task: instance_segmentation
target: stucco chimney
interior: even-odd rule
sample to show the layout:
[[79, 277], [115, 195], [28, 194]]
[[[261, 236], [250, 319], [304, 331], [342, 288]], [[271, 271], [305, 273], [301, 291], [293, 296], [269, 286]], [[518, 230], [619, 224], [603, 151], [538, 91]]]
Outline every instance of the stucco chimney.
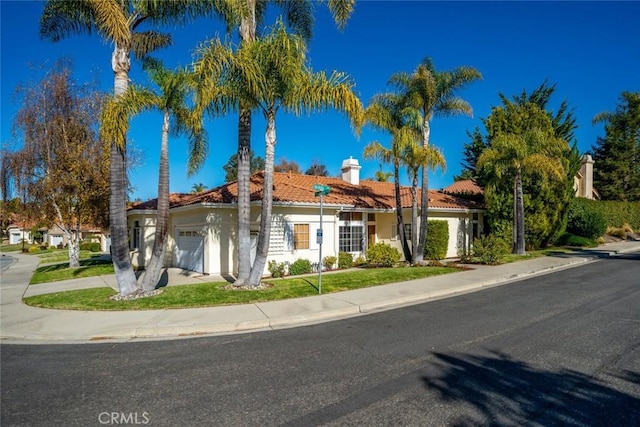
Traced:
[[353, 159], [350, 155], [350, 158], [343, 161], [341, 170], [342, 172], [342, 179], [347, 182], [354, 185], [359, 185], [359, 175], [361, 167], [357, 159]]
[[587, 154], [582, 157], [582, 163], [580, 171], [582, 178], [579, 191], [581, 196], [589, 199], [593, 199], [593, 169], [594, 161], [590, 155]]

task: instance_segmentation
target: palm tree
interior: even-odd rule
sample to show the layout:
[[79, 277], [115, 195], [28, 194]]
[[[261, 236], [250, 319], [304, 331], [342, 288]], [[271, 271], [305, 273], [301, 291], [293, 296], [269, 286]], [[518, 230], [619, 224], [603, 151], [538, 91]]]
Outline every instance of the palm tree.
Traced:
[[423, 146], [416, 143], [411, 143], [404, 148], [401, 159], [402, 163], [407, 167], [411, 181], [412, 209], [412, 245], [414, 262], [416, 262], [417, 252], [419, 248], [417, 228], [418, 220], [417, 192], [418, 188], [420, 171], [424, 169], [426, 172], [431, 169], [439, 168], [444, 171], [446, 164], [443, 154], [439, 149], [433, 146]]
[[[237, 25], [241, 44], [256, 41], [258, 25], [263, 23], [268, 5], [272, 4], [283, 9], [287, 25], [297, 34], [306, 41], [310, 40], [313, 21], [313, 0], [284, 1], [280, 0], [269, 1], [247, 0], [230, 0], [222, 11], [227, 27], [231, 28]], [[238, 263], [237, 285], [243, 285], [248, 279], [251, 271], [250, 212], [250, 187], [251, 117], [253, 105], [251, 101], [239, 100], [238, 141], [237, 159], [238, 163]], [[328, 0], [327, 4], [339, 28], [343, 29], [354, 8], [355, 0]]]
[[260, 227], [255, 260], [250, 273], [248, 285], [254, 287], [260, 284], [267, 258], [270, 238], [276, 137], [276, 114], [280, 110], [298, 115], [304, 111], [308, 113], [333, 108], [345, 112], [358, 130], [361, 122], [362, 108], [361, 102], [351, 89], [353, 85], [346, 74], [335, 72], [328, 76], [323, 72], [314, 72], [307, 66], [306, 53], [306, 46], [303, 39], [296, 35], [288, 34], [282, 22], [278, 21], [272, 33], [262, 40], [242, 45], [237, 54], [239, 63], [251, 70], [242, 74], [246, 78], [255, 79], [255, 82], [243, 81], [244, 99], [252, 99], [254, 106], [262, 112], [267, 122], [265, 134], [265, 166]]
[[[159, 87], [160, 93], [156, 94], [148, 90], [130, 87], [124, 95], [115, 99], [116, 103], [113, 107], [127, 110], [129, 116], [146, 109], [157, 108], [163, 116], [159, 170], [156, 224], [154, 242], [150, 259], [141, 286], [141, 294], [147, 294], [154, 290], [159, 281], [166, 250], [169, 220], [169, 133], [185, 133], [189, 136], [190, 154], [187, 174], [192, 174], [200, 168], [206, 155], [207, 147], [206, 133], [202, 126], [202, 115], [187, 106], [187, 98], [196, 88], [195, 76], [183, 69], [173, 72], [165, 68], [159, 61], [148, 59], [144, 61], [144, 66], [153, 82]], [[109, 138], [117, 138], [117, 135], [108, 135], [109, 125], [118, 119], [121, 114], [113, 113], [107, 107], [103, 123], [104, 135]]]
[[201, 183], [195, 183], [197, 184], [193, 184], [191, 191], [192, 194], [199, 193], [205, 191], [207, 188], [205, 184]]
[[365, 120], [375, 128], [391, 133], [391, 147], [387, 148], [377, 141], [373, 141], [366, 146], [363, 154], [366, 159], [376, 159], [384, 163], [393, 164], [394, 172], [395, 198], [396, 204], [397, 230], [402, 246], [405, 260], [411, 263], [413, 259], [405, 234], [400, 189], [399, 172], [402, 161], [402, 154], [406, 147], [416, 140], [419, 136], [416, 126], [406, 124], [405, 106], [403, 97], [390, 93], [375, 95], [365, 113]]
[[[471, 115], [472, 111], [470, 104], [455, 95], [456, 90], [482, 77], [480, 72], [471, 67], [461, 66], [452, 71], [438, 72], [430, 58], [426, 58], [417, 67], [413, 74], [401, 73], [394, 74], [390, 79], [390, 83], [396, 86], [407, 98], [408, 105], [421, 115], [422, 121], [422, 141], [425, 148], [429, 146], [430, 130], [430, 122], [434, 116], [451, 116], [460, 114]], [[426, 240], [428, 213], [428, 176], [427, 169], [422, 167], [422, 180], [420, 230], [415, 256], [415, 260], [418, 264], [423, 261], [424, 245]]]
[[[102, 0], [47, 0], [41, 20], [40, 35], [55, 42], [73, 34], [97, 32], [102, 38], [114, 46], [111, 61], [114, 77], [114, 93], [116, 97], [122, 96], [128, 88], [131, 53], [138, 59], [143, 58], [156, 49], [169, 46], [171, 41], [170, 35], [153, 31], [139, 31], [139, 26], [144, 22], [155, 24], [165, 24], [172, 21], [177, 22], [193, 16], [211, 14], [214, 2], [204, 2], [196, 0], [162, 1]], [[109, 141], [110, 147], [110, 206], [109, 210], [112, 258], [120, 295], [124, 296], [137, 292], [137, 282], [132, 266], [129, 252], [126, 211], [126, 200], [128, 184], [126, 164], [126, 133], [128, 129], [128, 123], [122, 123], [118, 130], [123, 133], [117, 144], [114, 139]]]
[[523, 174], [537, 174], [545, 178], [562, 180], [565, 175], [562, 159], [562, 150], [566, 148], [566, 142], [554, 136], [552, 132], [544, 132], [539, 128], [530, 128], [521, 133], [502, 133], [497, 135], [492, 142], [490, 147], [485, 150], [478, 160], [478, 168], [488, 171], [494, 182], [490, 186], [503, 179], [512, 179], [514, 195], [514, 214], [513, 218], [514, 238], [512, 249], [514, 254], [525, 254], [525, 236], [523, 187], [522, 182]]

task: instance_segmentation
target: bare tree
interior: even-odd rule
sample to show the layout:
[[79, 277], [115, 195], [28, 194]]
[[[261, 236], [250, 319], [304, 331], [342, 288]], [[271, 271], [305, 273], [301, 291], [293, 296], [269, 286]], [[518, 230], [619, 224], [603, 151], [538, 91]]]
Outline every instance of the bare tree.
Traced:
[[14, 120], [14, 132], [23, 142], [22, 148], [14, 154], [15, 168], [20, 171], [18, 184], [28, 199], [37, 200], [37, 214], [48, 225], [57, 224], [67, 236], [69, 252], [70, 267], [79, 267], [79, 249], [81, 224], [104, 226], [107, 220], [109, 193], [109, 171], [108, 154], [98, 137], [98, 119], [103, 97], [90, 85], [80, 86], [73, 80], [70, 69], [62, 63], [57, 63], [41, 81], [18, 89], [23, 103]]

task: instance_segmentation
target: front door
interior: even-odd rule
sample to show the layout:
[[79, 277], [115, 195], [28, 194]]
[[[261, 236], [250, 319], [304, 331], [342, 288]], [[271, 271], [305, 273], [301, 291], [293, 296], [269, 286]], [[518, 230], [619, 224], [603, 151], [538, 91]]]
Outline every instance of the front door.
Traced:
[[367, 230], [367, 237], [368, 235], [367, 243], [367, 247], [369, 248], [375, 245], [376, 241], [376, 234], [375, 225], [368, 225]]

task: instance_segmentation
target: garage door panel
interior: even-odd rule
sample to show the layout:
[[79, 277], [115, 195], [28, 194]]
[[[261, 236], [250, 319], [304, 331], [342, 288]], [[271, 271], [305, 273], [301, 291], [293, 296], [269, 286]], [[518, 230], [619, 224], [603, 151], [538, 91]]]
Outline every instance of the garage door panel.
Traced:
[[177, 263], [178, 267], [195, 272], [203, 273], [204, 255], [204, 238], [201, 236], [199, 231], [180, 230], [177, 247]]

